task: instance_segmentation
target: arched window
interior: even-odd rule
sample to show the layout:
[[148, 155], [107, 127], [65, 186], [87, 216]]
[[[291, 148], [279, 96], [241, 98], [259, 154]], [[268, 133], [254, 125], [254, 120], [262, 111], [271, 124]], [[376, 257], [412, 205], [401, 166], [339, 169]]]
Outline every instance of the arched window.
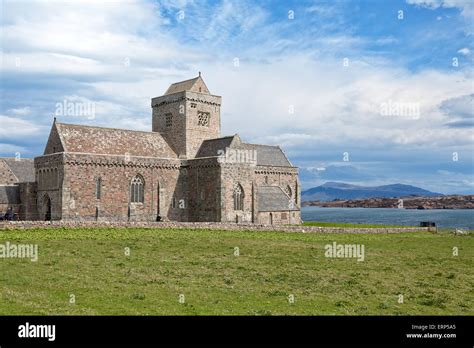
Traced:
[[58, 169], [56, 167], [54, 170], [54, 188], [57, 188], [59, 183]]
[[101, 178], [97, 178], [96, 181], [96, 199], [101, 199], [101, 194], [102, 180]]
[[243, 210], [243, 209], [244, 203], [243, 205], [244, 199], [244, 191], [241, 185], [239, 184], [237, 184], [234, 189], [233, 194], [234, 206], [234, 210]]
[[298, 202], [298, 190], [299, 190], [298, 186], [298, 182], [296, 180], [295, 185], [295, 202]]
[[285, 189], [285, 193], [287, 194], [289, 198], [292, 198], [292, 191], [290, 186], [288, 184]]
[[136, 177], [132, 179], [130, 192], [131, 198], [131, 203], [144, 203], [144, 181], [142, 177], [137, 175]]

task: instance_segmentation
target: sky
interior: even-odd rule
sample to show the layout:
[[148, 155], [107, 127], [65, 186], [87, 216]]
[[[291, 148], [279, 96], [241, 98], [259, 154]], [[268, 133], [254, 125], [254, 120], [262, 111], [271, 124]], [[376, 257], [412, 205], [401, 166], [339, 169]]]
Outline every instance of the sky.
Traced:
[[300, 167], [301, 188], [306, 189], [331, 181], [364, 185], [407, 184], [446, 194], [474, 194], [474, 0], [255, 1], [241, 0], [203, 1], [181, 0], [147, 1], [143, 0], [59, 1], [2, 0], [1, 7], [0, 157], [34, 157], [42, 154], [54, 117], [60, 122], [151, 131], [151, 98], [162, 95], [171, 83], [195, 77], [200, 70], [211, 93], [222, 96], [221, 123], [223, 136], [238, 133], [245, 142], [282, 146], [293, 165]]

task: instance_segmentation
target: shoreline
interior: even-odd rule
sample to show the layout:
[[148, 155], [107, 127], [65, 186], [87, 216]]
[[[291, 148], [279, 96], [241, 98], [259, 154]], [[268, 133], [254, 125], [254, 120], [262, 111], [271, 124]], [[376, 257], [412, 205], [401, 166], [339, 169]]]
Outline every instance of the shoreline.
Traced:
[[353, 199], [326, 201], [306, 201], [302, 202], [302, 207], [309, 206], [331, 207], [340, 208], [382, 208], [401, 209], [424, 210], [433, 210], [437, 209], [442, 210], [463, 209], [474, 209], [474, 195], [451, 195], [449, 196], [421, 197], [387, 198], [375, 198]]

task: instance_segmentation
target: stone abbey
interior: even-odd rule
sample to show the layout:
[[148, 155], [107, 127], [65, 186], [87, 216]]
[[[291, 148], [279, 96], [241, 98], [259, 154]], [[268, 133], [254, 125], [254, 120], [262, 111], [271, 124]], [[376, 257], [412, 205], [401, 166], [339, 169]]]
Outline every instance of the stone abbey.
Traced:
[[0, 214], [11, 206], [17, 218], [23, 220], [130, 221], [228, 222], [270, 224], [300, 224], [300, 188], [297, 168], [292, 165], [280, 147], [245, 143], [237, 135], [221, 137], [220, 130], [221, 96], [211, 95], [200, 74], [196, 78], [172, 84], [164, 95], [151, 99], [152, 115], [152, 131], [148, 132], [70, 124], [54, 121], [43, 155], [33, 159], [0, 159]]

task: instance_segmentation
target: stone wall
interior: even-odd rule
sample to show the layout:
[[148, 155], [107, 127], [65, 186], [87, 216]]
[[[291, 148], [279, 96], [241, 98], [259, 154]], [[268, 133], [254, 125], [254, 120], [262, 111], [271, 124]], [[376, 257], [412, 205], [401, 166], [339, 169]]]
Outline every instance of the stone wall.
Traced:
[[365, 234], [395, 233], [418, 232], [428, 232], [428, 227], [396, 228], [358, 228], [336, 227], [299, 226], [254, 224], [248, 224], [204, 222], [107, 222], [96, 222], [54, 221], [50, 222], [30, 221], [21, 221], [17, 222], [0, 222], [0, 230], [28, 229], [39, 228], [136, 228], [159, 229], [204, 229], [215, 230], [238, 231], [274, 231], [304, 233], [352, 233], [356, 234], [360, 233]]
[[[221, 197], [221, 222], [254, 222], [254, 215], [253, 215], [256, 198], [255, 199], [254, 182], [254, 175], [255, 167], [247, 163], [221, 163], [221, 189], [220, 193]], [[236, 185], [240, 185], [243, 190], [243, 211], [234, 210], [234, 200], [233, 196]]]
[[[176, 154], [180, 157], [185, 157], [186, 153], [186, 139], [185, 135], [186, 119], [185, 113], [186, 107], [186, 103], [185, 92], [162, 96], [152, 99], [152, 132], [159, 132], [168, 143]], [[169, 113], [171, 120], [171, 124], [168, 123], [166, 118]]]
[[[63, 194], [63, 219], [76, 220], [123, 221], [156, 221], [157, 216], [167, 217], [172, 220], [181, 220], [186, 214], [176, 206], [173, 207], [173, 199], [178, 200], [184, 195], [183, 186], [178, 184], [181, 176], [179, 160], [172, 160], [134, 157], [122, 158], [115, 156], [99, 156], [72, 154], [67, 154], [64, 165]], [[139, 175], [144, 181], [144, 203], [130, 203], [130, 187], [132, 179]], [[101, 196], [97, 199], [97, 181], [100, 177], [101, 181]]]
[[258, 212], [258, 218], [257, 222], [260, 224], [270, 225], [275, 224], [301, 224], [300, 211], [279, 211], [277, 212]]
[[[161, 133], [179, 157], [189, 159], [194, 158], [203, 140], [217, 138], [220, 136], [220, 111], [221, 97], [199, 93], [185, 91], [152, 99], [152, 131]], [[198, 125], [198, 112], [204, 112], [209, 113], [210, 117], [208, 126], [202, 126]], [[171, 124], [167, 123], [167, 115], [171, 114]]]
[[[100, 221], [155, 221], [158, 215], [163, 219], [175, 221], [205, 221], [256, 222], [261, 221], [270, 223], [268, 214], [257, 215], [257, 204], [255, 194], [255, 178], [262, 183], [263, 173], [256, 174], [256, 167], [248, 163], [220, 163], [217, 158], [203, 158], [188, 160], [163, 159], [144, 157], [136, 157], [65, 153], [48, 155], [36, 158], [35, 165], [38, 185], [37, 190], [37, 220], [45, 220], [47, 213], [49, 200], [51, 204], [51, 218], [55, 220]], [[297, 172], [291, 168], [268, 168], [264, 173], [272, 176], [271, 184], [290, 185], [296, 189]], [[144, 179], [145, 186], [143, 203], [130, 203], [130, 183], [137, 175]], [[233, 192], [237, 184], [242, 186], [244, 193], [244, 208], [241, 212], [233, 209]], [[282, 218], [281, 213], [275, 213], [273, 223], [300, 223], [299, 216]], [[97, 182], [100, 178], [101, 197], [97, 198]], [[30, 208], [28, 217], [33, 217]]]
[[[221, 97], [217, 96], [187, 91], [185, 95], [186, 97], [186, 136], [187, 140], [186, 147], [186, 154], [187, 158], [194, 158], [201, 145], [204, 140], [219, 138], [220, 136], [220, 117]], [[199, 125], [198, 119], [198, 115], [200, 112], [209, 114], [209, 123], [207, 126], [203, 125]]]
[[38, 220], [39, 218], [37, 203], [37, 183], [20, 183], [19, 185], [20, 193], [21, 207], [19, 211], [19, 220]]
[[58, 153], [37, 157], [35, 159], [36, 193], [37, 219], [39, 220], [43, 220], [47, 219], [48, 205], [51, 204], [51, 220], [61, 220], [63, 211], [62, 190], [62, 185], [64, 174], [64, 153]]
[[216, 158], [191, 159], [186, 162], [187, 174], [188, 212], [188, 217], [187, 221], [194, 221], [203, 222], [201, 221], [215, 222], [220, 221], [221, 193], [221, 171], [220, 166]]
[[298, 173], [298, 169], [293, 167], [283, 167], [261, 166], [257, 166], [255, 172], [255, 182], [260, 186], [268, 185], [275, 186], [280, 186], [287, 193], [287, 186], [289, 186], [291, 190], [291, 195], [297, 206], [301, 208], [301, 189], [299, 184]]

